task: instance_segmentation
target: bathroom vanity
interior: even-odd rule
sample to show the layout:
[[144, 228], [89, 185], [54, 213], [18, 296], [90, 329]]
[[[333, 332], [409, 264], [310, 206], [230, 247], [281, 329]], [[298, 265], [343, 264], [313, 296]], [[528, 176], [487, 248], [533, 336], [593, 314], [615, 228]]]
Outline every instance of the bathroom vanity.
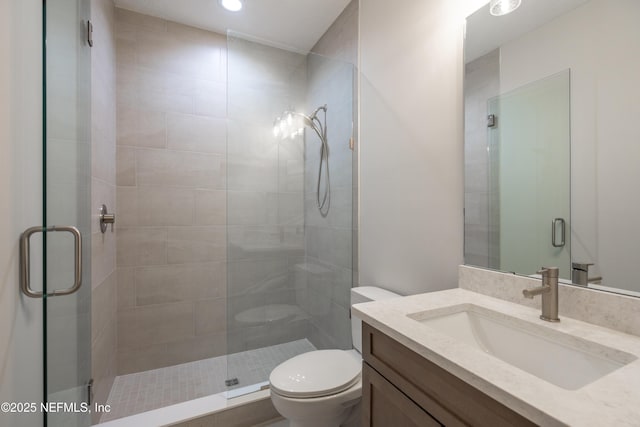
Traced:
[[640, 337], [562, 316], [561, 306], [559, 324], [541, 321], [539, 308], [529, 307], [459, 288], [378, 302], [354, 305], [353, 310], [363, 321], [363, 425], [452, 426], [522, 426], [533, 425], [556, 426], [634, 426], [640, 419], [640, 396], [637, 391], [640, 380]]
[[494, 427], [501, 426], [534, 426], [535, 424], [416, 353], [394, 339], [365, 323], [363, 327], [363, 425], [441, 426], [461, 426], [468, 425]]

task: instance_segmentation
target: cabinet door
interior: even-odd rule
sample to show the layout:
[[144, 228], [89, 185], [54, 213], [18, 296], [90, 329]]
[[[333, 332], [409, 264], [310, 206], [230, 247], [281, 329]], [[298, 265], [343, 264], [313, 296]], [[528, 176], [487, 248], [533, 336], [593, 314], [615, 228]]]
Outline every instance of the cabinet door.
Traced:
[[367, 324], [363, 322], [363, 333], [362, 337], [364, 361], [411, 400], [444, 425], [451, 427], [465, 426], [484, 427], [533, 427], [537, 425], [499, 402], [406, 347], [402, 344]]
[[399, 427], [421, 427], [442, 426], [437, 421], [367, 364], [363, 362], [363, 426], [374, 427], [386, 427], [390, 426]]

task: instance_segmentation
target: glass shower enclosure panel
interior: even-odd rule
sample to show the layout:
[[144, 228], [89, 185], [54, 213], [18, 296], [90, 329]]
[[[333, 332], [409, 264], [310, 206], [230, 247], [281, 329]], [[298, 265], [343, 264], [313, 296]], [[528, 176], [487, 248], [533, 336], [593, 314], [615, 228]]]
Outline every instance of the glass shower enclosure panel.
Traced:
[[[349, 146], [353, 127], [353, 66], [311, 54], [304, 54], [270, 46], [228, 34], [228, 49], [227, 219], [227, 384], [230, 397], [266, 387], [271, 370], [280, 363], [296, 355], [321, 348], [350, 348], [349, 292], [352, 282], [352, 202], [353, 192], [352, 169], [353, 155]], [[318, 208], [318, 201], [324, 202], [323, 211]]]
[[[90, 79], [90, 49], [87, 39], [87, 28], [89, 16], [89, 2], [82, 0], [59, 0], [54, 2], [43, 2], [45, 55], [44, 96], [45, 115], [43, 151], [44, 201], [44, 225], [49, 231], [45, 232], [44, 270], [45, 274], [43, 303], [44, 317], [45, 360], [44, 399], [48, 402], [61, 402], [68, 406], [56, 411], [50, 411], [46, 416], [46, 426], [87, 426], [91, 424], [91, 413], [85, 410], [90, 401], [91, 353], [91, 272], [90, 268], [91, 202]], [[81, 250], [76, 253], [76, 241], [71, 233], [52, 230], [53, 226], [74, 226], [81, 234]], [[53, 295], [53, 292], [71, 288], [81, 278], [81, 288], [68, 295]]]
[[570, 71], [566, 70], [557, 74], [528, 84], [490, 99], [487, 106], [488, 113], [497, 118], [494, 126], [488, 128], [491, 188], [497, 189], [497, 197], [490, 198], [491, 219], [495, 220], [498, 237], [491, 247], [495, 252], [491, 258], [498, 261], [497, 269], [530, 275], [535, 273], [543, 266], [557, 266], [560, 270], [560, 277], [566, 279], [571, 278], [570, 196], [570, 176], [568, 172], [570, 161]]

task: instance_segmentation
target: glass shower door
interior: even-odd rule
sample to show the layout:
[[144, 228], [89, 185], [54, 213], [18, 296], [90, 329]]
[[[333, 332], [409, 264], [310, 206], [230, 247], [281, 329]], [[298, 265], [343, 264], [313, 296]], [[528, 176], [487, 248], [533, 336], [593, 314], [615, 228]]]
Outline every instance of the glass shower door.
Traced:
[[[44, 400], [53, 406], [46, 415], [45, 426], [90, 426], [91, 416], [86, 407], [90, 399], [91, 357], [91, 330], [90, 217], [91, 190], [90, 99], [90, 50], [87, 31], [90, 2], [85, 0], [57, 0], [43, 2], [44, 71], [43, 182], [44, 229], [44, 291], [43, 305], [44, 315]], [[64, 295], [53, 295], [57, 292], [69, 290], [80, 281], [78, 291]], [[71, 228], [59, 227], [75, 227], [81, 237]]]
[[499, 189], [499, 197], [492, 199], [498, 214], [499, 233], [499, 242], [497, 247], [500, 270], [517, 272], [521, 274], [534, 274], [543, 266], [556, 266], [560, 268], [560, 277], [566, 279], [571, 278], [570, 243], [570, 179], [569, 169], [570, 157], [570, 74], [567, 70], [491, 99], [488, 104], [488, 112], [497, 118], [496, 125], [488, 130], [491, 160], [498, 163], [492, 165], [491, 174]]
[[228, 62], [227, 203], [227, 383], [233, 395], [251, 391], [264, 385], [272, 368], [286, 358], [284, 351], [290, 356], [314, 349], [303, 340], [306, 336], [306, 324], [296, 303], [291, 274], [293, 266], [302, 262], [304, 255], [304, 194], [303, 190], [304, 168], [304, 138], [301, 134], [282, 142], [273, 135], [274, 118], [289, 107], [304, 111], [305, 69], [306, 56], [229, 35], [227, 39]]
[[[228, 55], [227, 214], [227, 382], [229, 398], [268, 386], [269, 373], [279, 364], [296, 355], [318, 349], [350, 349], [352, 344], [349, 314], [349, 299], [353, 270], [353, 152], [350, 147], [354, 118], [354, 65], [313, 54], [302, 54], [229, 35], [227, 39]], [[322, 134], [329, 148], [323, 154]]]

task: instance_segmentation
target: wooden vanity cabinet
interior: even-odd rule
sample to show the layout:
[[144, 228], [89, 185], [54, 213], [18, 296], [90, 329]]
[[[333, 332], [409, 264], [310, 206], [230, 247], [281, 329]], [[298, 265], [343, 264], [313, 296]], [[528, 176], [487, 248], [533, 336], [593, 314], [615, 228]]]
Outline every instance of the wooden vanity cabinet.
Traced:
[[368, 324], [363, 323], [363, 426], [387, 427], [434, 426], [471, 426], [490, 427], [535, 426], [535, 424], [406, 347]]

